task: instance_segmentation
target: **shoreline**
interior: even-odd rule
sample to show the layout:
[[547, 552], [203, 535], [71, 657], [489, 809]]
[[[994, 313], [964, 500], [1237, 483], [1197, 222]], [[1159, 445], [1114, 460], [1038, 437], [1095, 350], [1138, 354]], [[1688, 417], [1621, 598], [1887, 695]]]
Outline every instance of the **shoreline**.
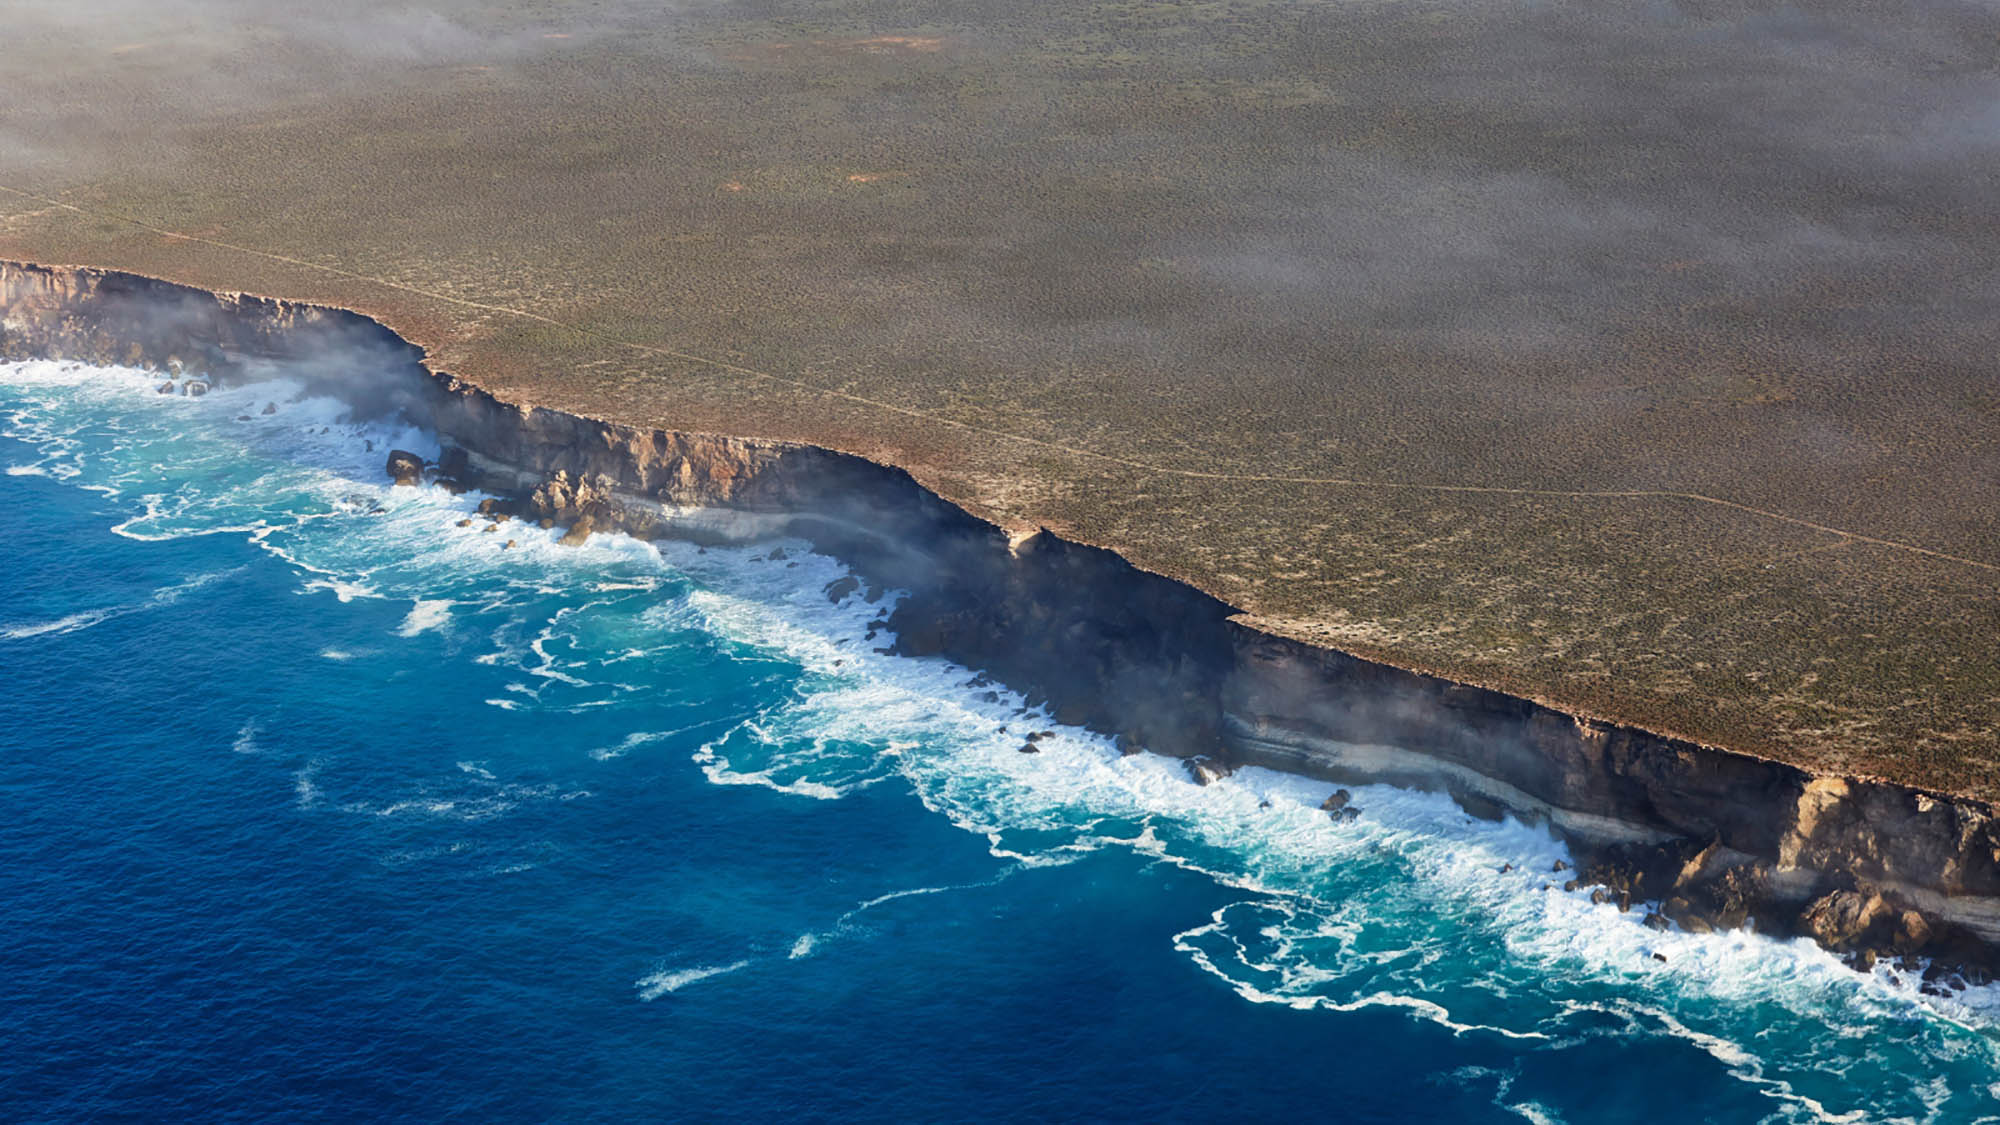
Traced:
[[1237, 620], [1237, 609], [1186, 584], [1136, 568], [1113, 551], [1040, 532], [1014, 535], [927, 490], [900, 468], [811, 445], [665, 430], [643, 431], [507, 402], [426, 364], [423, 352], [368, 316], [342, 309], [207, 291], [119, 272], [0, 262], [0, 357], [86, 360], [185, 369], [230, 384], [280, 370], [320, 385], [366, 415], [402, 414], [436, 432], [447, 448], [430, 475], [505, 497], [514, 514], [590, 531], [739, 542], [782, 535], [806, 539], [872, 584], [911, 591], [888, 619], [903, 655], [941, 655], [1011, 686], [1058, 718], [1114, 737], [1127, 753], [1143, 749], [1182, 759], [1198, 781], [1250, 764], [1337, 783], [1383, 782], [1448, 793], [1472, 815], [1547, 824], [1581, 861], [1576, 881], [1693, 930], [1754, 924], [1763, 933], [1808, 935], [1864, 966], [1879, 956], [1930, 957], [1938, 974], [1961, 971], [1980, 980], [2000, 968], [2000, 832], [1988, 802], [1869, 779], [1834, 776], [1620, 724], [1260, 631]]

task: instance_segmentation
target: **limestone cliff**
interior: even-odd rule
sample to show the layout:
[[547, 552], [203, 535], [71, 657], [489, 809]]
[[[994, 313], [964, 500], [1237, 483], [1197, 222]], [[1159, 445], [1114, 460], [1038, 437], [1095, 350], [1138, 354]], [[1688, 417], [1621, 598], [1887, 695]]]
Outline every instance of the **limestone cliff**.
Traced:
[[1814, 775], [1797, 767], [1559, 712], [1537, 703], [1260, 633], [1235, 622], [1233, 608], [1193, 588], [1134, 568], [1113, 552], [1040, 534], [1017, 540], [921, 488], [902, 470], [816, 447], [664, 430], [644, 431], [505, 402], [424, 364], [423, 354], [372, 320], [342, 310], [202, 291], [117, 272], [0, 263], [0, 355], [181, 366], [226, 383], [282, 373], [343, 397], [368, 414], [400, 413], [437, 431], [448, 450], [433, 474], [492, 492], [522, 514], [590, 530], [728, 540], [794, 534], [843, 559], [871, 583], [910, 591], [890, 619], [904, 653], [939, 654], [987, 672], [1048, 706], [1057, 718], [1112, 734], [1127, 748], [1202, 759], [1201, 777], [1250, 763], [1343, 782], [1383, 781], [1449, 791], [1472, 814], [1544, 821], [1567, 840], [1584, 865], [1575, 880], [1620, 903], [1658, 902], [1661, 914], [1691, 928], [1753, 924], [1766, 931], [1809, 934], [1865, 964], [1880, 954], [1934, 956], [1939, 966], [1985, 974], [2000, 962], [2000, 833], [1987, 802], [1862, 779]]

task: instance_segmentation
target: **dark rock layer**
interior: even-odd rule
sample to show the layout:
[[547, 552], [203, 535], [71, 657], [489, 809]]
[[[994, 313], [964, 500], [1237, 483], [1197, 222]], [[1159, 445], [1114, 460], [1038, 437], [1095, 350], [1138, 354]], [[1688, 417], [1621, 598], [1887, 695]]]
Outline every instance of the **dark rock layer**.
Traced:
[[240, 295], [218, 295], [123, 273], [0, 263], [0, 356], [149, 365], [232, 384], [282, 373], [345, 399], [363, 416], [399, 414], [437, 431], [447, 448], [429, 479], [502, 496], [493, 511], [566, 527], [566, 543], [601, 530], [726, 542], [795, 535], [850, 563], [870, 591], [892, 586], [909, 592], [886, 621], [904, 654], [946, 656], [1017, 688], [1056, 717], [1115, 736], [1122, 746], [1190, 759], [1190, 775], [1206, 782], [1253, 763], [1344, 783], [1381, 781], [1449, 791], [1471, 815], [1547, 822], [1582, 860], [1576, 883], [1607, 903], [1659, 902], [1659, 916], [1694, 930], [1750, 924], [1768, 932], [1808, 934], [1865, 966], [1879, 956], [1930, 956], [1940, 967], [1981, 975], [2000, 962], [2000, 835], [1988, 803], [1863, 779], [1838, 777], [1569, 714], [1533, 702], [1256, 632], [1233, 621], [1233, 608], [1189, 586], [1135, 569], [1113, 552], [1041, 533], [1016, 539], [926, 491], [901, 470], [819, 447], [663, 430], [645, 431], [508, 403], [424, 365], [422, 353], [374, 321], [346, 311]]

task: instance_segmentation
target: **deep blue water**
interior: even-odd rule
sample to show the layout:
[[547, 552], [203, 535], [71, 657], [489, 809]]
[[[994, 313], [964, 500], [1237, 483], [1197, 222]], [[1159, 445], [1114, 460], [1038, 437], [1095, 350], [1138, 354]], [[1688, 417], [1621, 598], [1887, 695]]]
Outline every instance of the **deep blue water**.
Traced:
[[572, 551], [530, 526], [458, 527], [478, 498], [383, 486], [383, 451], [426, 439], [358, 425], [276, 383], [192, 399], [156, 395], [141, 374], [32, 364], [0, 368], [0, 759], [0, 1115], [10, 1119], [701, 1119], [1566, 1121], [1973, 1120], [2000, 1112], [1991, 995], [1924, 1001], [1889, 969], [1862, 978], [1810, 947], [1743, 936], [1656, 935], [1615, 910], [1543, 886], [1562, 849], [1537, 829], [1473, 822], [1436, 796], [1363, 788], [1360, 821], [1336, 825], [1315, 808], [1330, 787], [1252, 770], [1202, 790], [1167, 760], [1119, 755], [1075, 730], [1019, 754], [1020, 734], [1049, 724], [983, 697], [962, 668], [883, 656], [862, 635], [881, 607], [821, 594], [840, 567], [793, 545], [707, 550], [602, 537]]

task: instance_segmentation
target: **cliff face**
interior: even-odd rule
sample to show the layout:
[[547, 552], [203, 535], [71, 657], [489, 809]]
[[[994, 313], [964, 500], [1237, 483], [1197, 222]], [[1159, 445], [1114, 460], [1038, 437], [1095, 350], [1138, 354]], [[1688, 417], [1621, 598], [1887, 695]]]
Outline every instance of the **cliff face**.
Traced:
[[1880, 954], [1934, 956], [1938, 967], [1985, 973], [2000, 963], [2000, 834], [1987, 803], [1858, 779], [1814, 775], [1795, 767], [1562, 713], [1525, 700], [1262, 634], [1232, 622], [1233, 608], [1188, 586], [1135, 569], [1114, 553], [1040, 534], [1017, 540], [924, 490], [901, 470], [817, 447], [669, 431], [643, 431], [509, 403], [424, 365], [421, 353], [374, 321], [345, 311], [246, 296], [213, 294], [131, 275], [0, 263], [0, 356], [184, 366], [226, 383], [283, 373], [345, 398], [366, 414], [400, 413], [437, 431], [447, 448], [437, 473], [496, 494], [523, 514], [590, 529], [723, 540], [794, 534], [843, 559], [870, 583], [909, 590], [890, 621], [906, 654], [938, 654], [990, 673], [1070, 721], [1116, 736], [1123, 747], [1201, 760], [1197, 779], [1250, 763], [1342, 782], [1384, 781], [1448, 791], [1472, 814], [1544, 821], [1567, 840], [1583, 865], [1575, 881], [1616, 902], [1659, 902], [1662, 916], [1694, 929], [1752, 923], [1769, 932], [1808, 934], [1866, 964]]

